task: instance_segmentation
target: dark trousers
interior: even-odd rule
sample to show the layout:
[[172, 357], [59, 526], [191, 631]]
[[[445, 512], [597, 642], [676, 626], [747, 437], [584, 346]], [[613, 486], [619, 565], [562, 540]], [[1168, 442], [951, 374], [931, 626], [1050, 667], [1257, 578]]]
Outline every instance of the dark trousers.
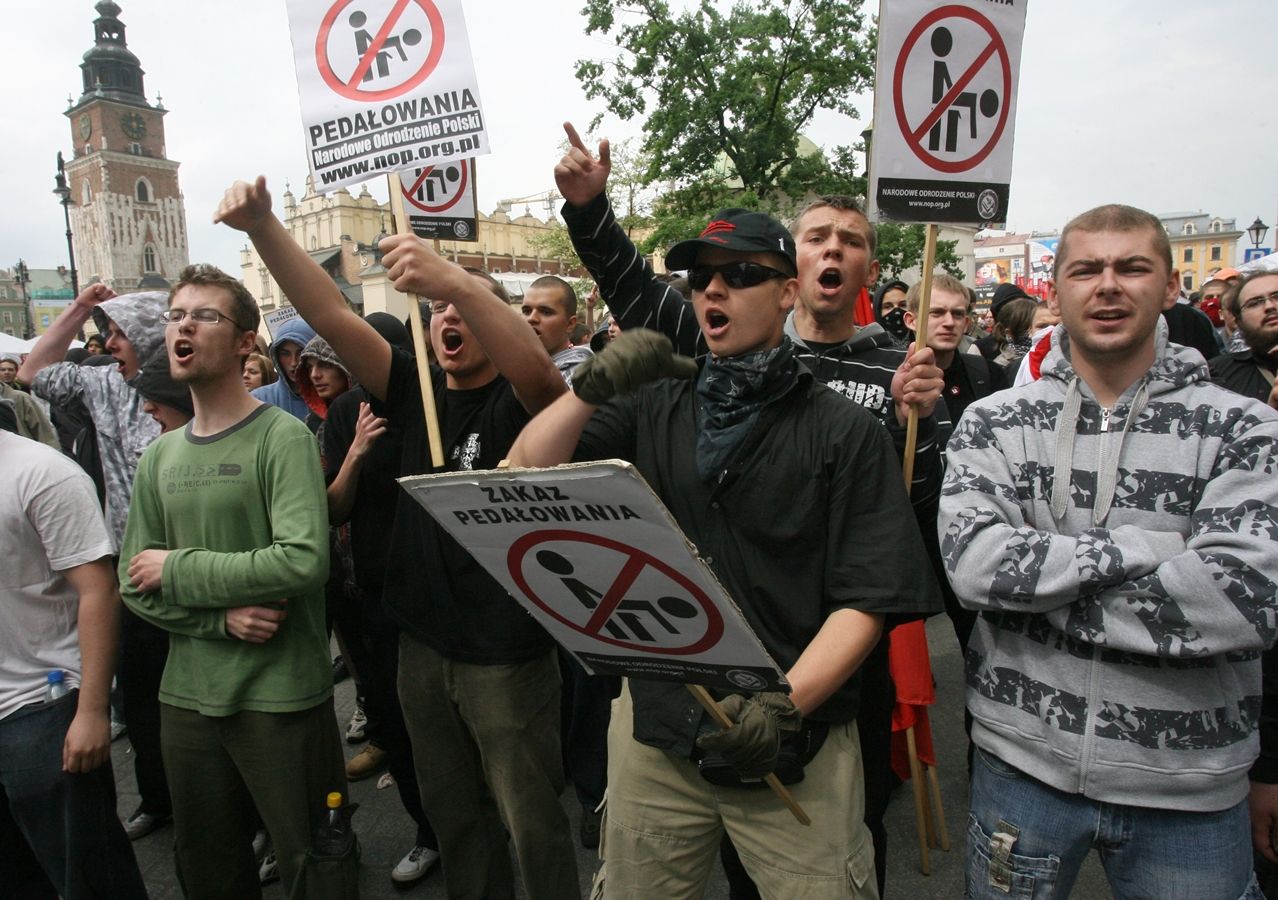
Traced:
[[325, 813], [325, 795], [334, 791], [348, 797], [332, 698], [308, 710], [282, 713], [245, 711], [219, 718], [162, 704], [163, 746], [173, 803], [177, 873], [187, 900], [251, 900], [262, 896], [252, 846], [258, 813], [273, 840], [286, 895], [300, 869], [316, 823]]
[[[132, 848], [117, 817], [114, 776], [109, 762], [86, 774], [69, 774], [62, 772], [62, 749], [68, 727], [75, 716], [78, 690], [52, 703], [27, 706], [0, 721], [0, 818], [6, 821], [0, 828], [0, 895], [42, 897], [41, 879], [30, 871], [29, 862], [33, 854], [49, 883], [66, 900], [146, 898], [147, 894]], [[19, 835], [27, 847], [13, 846]]]
[[612, 702], [620, 693], [621, 683], [618, 676], [591, 675], [568, 653], [559, 648], [558, 653], [561, 674], [563, 681], [561, 692], [561, 739], [565, 771], [583, 808], [595, 810], [602, 802], [607, 783], [607, 738]]
[[134, 752], [134, 769], [141, 802], [141, 811], [155, 815], [168, 815], [172, 810], [161, 750], [159, 687], [167, 660], [169, 639], [166, 631], [142, 619], [124, 606], [121, 615], [121, 651], [117, 668], [117, 679], [123, 699], [123, 717]]

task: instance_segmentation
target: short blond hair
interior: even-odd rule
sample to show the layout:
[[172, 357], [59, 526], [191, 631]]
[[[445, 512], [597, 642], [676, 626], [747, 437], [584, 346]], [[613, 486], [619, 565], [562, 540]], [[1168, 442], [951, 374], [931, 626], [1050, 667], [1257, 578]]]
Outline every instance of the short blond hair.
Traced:
[[[932, 291], [940, 290], [963, 297], [967, 301], [967, 305], [970, 309], [971, 303], [970, 294], [961, 280], [945, 272], [935, 272], [932, 279]], [[906, 299], [906, 308], [917, 316], [921, 299], [922, 282], [920, 281], [911, 286], [907, 292]]]

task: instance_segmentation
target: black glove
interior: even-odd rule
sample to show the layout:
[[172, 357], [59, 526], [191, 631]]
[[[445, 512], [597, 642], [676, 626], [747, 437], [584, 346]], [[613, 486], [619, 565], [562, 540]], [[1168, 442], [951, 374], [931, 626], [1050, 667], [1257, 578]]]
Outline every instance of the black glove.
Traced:
[[730, 729], [701, 735], [695, 743], [704, 751], [720, 753], [744, 778], [759, 778], [772, 772], [777, 764], [783, 732], [797, 732], [802, 724], [802, 715], [785, 693], [768, 692], [751, 696], [731, 695], [720, 701], [721, 708], [735, 724]]
[[572, 387], [578, 397], [590, 404], [599, 405], [619, 394], [629, 393], [647, 383], [669, 377], [692, 378], [697, 374], [697, 366], [692, 359], [676, 355], [669, 339], [660, 333], [646, 329], [632, 329], [623, 332], [600, 353], [580, 364], [573, 372]]

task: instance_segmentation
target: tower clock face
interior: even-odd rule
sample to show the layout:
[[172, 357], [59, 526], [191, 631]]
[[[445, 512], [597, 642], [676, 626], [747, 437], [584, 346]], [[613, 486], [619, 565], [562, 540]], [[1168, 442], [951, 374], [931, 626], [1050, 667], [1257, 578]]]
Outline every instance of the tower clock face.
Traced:
[[131, 139], [137, 140], [143, 138], [146, 133], [146, 122], [140, 114], [136, 113], [128, 113], [121, 117], [121, 125], [125, 135]]
[[78, 122], [79, 133], [82, 139], [87, 140], [92, 132], [92, 124], [88, 113], [80, 115]]

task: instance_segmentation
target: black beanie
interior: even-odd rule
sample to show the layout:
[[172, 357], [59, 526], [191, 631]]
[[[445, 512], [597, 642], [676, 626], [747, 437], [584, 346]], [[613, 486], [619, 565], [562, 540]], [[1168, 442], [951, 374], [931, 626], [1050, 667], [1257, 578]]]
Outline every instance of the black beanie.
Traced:
[[162, 344], [143, 365], [139, 373], [129, 384], [145, 399], [177, 409], [191, 417], [194, 417], [194, 406], [188, 386], [173, 379], [170, 370], [169, 359], [166, 346]]

